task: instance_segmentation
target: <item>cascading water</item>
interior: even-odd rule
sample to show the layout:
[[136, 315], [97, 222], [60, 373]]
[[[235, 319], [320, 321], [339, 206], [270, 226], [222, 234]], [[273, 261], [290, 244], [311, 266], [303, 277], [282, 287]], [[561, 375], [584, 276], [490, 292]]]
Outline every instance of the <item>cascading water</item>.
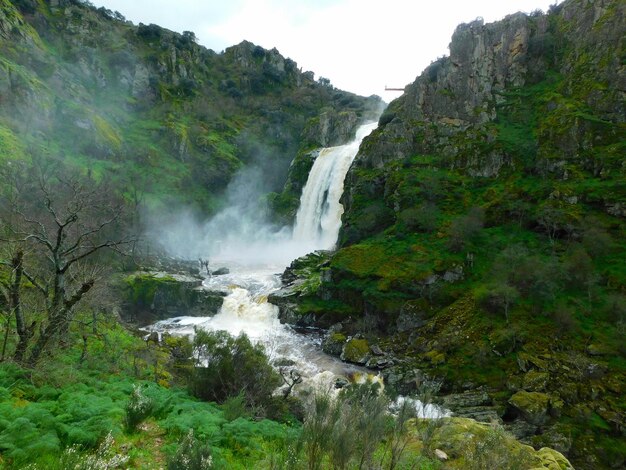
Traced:
[[318, 249], [331, 249], [336, 242], [341, 225], [341, 217], [343, 213], [343, 208], [339, 201], [343, 191], [345, 178], [350, 166], [358, 151], [361, 141], [376, 128], [377, 123], [369, 123], [359, 127], [354, 140], [349, 144], [322, 149], [314, 163], [303, 191], [293, 233], [294, 240], [310, 248], [309, 252]]
[[[160, 322], [152, 326], [153, 330], [193, 336], [195, 328], [214, 330], [224, 330], [235, 335], [244, 332], [253, 340], [264, 344], [271, 357], [288, 359], [296, 364], [300, 372], [318, 382], [326, 383], [335, 376], [360, 371], [358, 367], [346, 364], [323, 353], [314, 337], [298, 334], [278, 320], [278, 307], [267, 303], [267, 295], [281, 287], [280, 277], [275, 273], [282, 271], [286, 266], [248, 263], [235, 262], [228, 247], [222, 247], [221, 251], [229, 258], [213, 258], [212, 265], [228, 266], [230, 273], [226, 275], [209, 277], [202, 283], [206, 289], [224, 291], [228, 293], [218, 314], [211, 318], [179, 317]], [[276, 251], [274, 245], [286, 246], [290, 254], [300, 256], [315, 250], [331, 248], [336, 242], [341, 223], [343, 208], [339, 202], [343, 189], [344, 179], [363, 139], [376, 128], [376, 122], [359, 126], [354, 140], [345, 145], [323, 149], [314, 163], [303, 192], [295, 226], [290, 240], [284, 238], [284, 233], [268, 239], [266, 247], [254, 246], [255, 250]]]
[[[363, 139], [376, 128], [376, 123], [368, 123], [357, 129], [356, 139], [346, 145], [323, 149], [314, 163], [303, 192], [295, 226], [290, 239], [286, 238], [284, 232], [257, 243], [242, 243], [254, 252], [254, 257], [246, 257], [241, 242], [222, 248], [223, 258], [213, 257], [212, 264], [230, 268], [229, 274], [205, 278], [203, 285], [206, 289], [227, 292], [227, 296], [218, 314], [212, 317], [178, 317], [160, 322], [152, 326], [152, 330], [192, 336], [196, 328], [211, 330], [224, 330], [234, 335], [245, 333], [254, 341], [261, 342], [272, 359], [287, 359], [293, 363], [305, 379], [301, 386], [331, 388], [336, 376], [364, 372], [361, 368], [347, 364], [322, 352], [318, 340], [310, 335], [301, 335], [279, 321], [277, 307], [267, 302], [267, 295], [281, 288], [279, 274], [286, 266], [279, 263], [291, 261], [273, 258], [274, 264], [268, 263], [266, 258], [258, 255], [257, 251], [264, 251], [269, 255], [275, 254], [278, 248], [294, 258], [316, 250], [332, 248], [336, 243], [341, 224], [342, 206], [339, 201], [343, 191], [344, 179]], [[242, 253], [247, 262], [242, 262]]]

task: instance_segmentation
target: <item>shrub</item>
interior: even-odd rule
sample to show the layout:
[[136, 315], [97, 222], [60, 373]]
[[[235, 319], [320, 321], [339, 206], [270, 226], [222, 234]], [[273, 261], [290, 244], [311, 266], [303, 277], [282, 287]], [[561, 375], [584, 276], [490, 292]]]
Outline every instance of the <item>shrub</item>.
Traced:
[[473, 207], [466, 215], [460, 216], [452, 221], [449, 232], [449, 247], [453, 252], [458, 252], [464, 249], [465, 245], [478, 235], [483, 227], [484, 223], [484, 211], [478, 207]]
[[272, 401], [272, 393], [281, 383], [280, 377], [270, 364], [262, 346], [252, 344], [246, 335], [242, 334], [236, 338], [224, 331], [210, 332], [197, 330], [194, 345], [199, 358], [198, 363], [191, 374], [190, 383], [190, 389], [192, 394], [201, 399], [223, 403], [228, 399], [243, 393], [246, 405], [250, 408], [255, 408], [259, 411], [267, 407]]
[[367, 383], [365, 384], [354, 384], [344, 388], [337, 398], [333, 399], [329, 394], [317, 394], [311, 401], [306, 412], [302, 433], [303, 446], [309, 469], [314, 470], [322, 468], [325, 456], [329, 457], [334, 468], [343, 469], [348, 468], [356, 459], [358, 468], [370, 468], [374, 452], [387, 434], [390, 416], [388, 415], [389, 399], [380, 391], [378, 383]]
[[498, 281], [481, 289], [477, 289], [475, 293], [477, 301], [484, 307], [492, 311], [502, 309], [506, 320], [508, 323], [509, 317], [509, 309], [516, 303], [519, 298], [519, 293], [517, 289], [505, 282]]
[[151, 415], [154, 407], [154, 403], [152, 399], [145, 396], [139, 386], [134, 386], [129, 400], [125, 408], [125, 416], [124, 423], [127, 431], [132, 432], [136, 430], [139, 424], [141, 424], [145, 419]]
[[210, 446], [200, 441], [195, 438], [193, 429], [192, 428], [182, 440], [175, 454], [168, 458], [167, 467], [168, 470], [204, 470], [213, 468], [213, 459]]
[[438, 223], [439, 211], [435, 204], [426, 202], [418, 207], [405, 209], [399, 215], [399, 220], [406, 225], [408, 229], [424, 232], [430, 232], [436, 230]]
[[110, 431], [93, 454], [84, 454], [81, 450], [80, 446], [75, 445], [65, 449], [61, 455], [53, 461], [46, 462], [45, 464], [34, 464], [24, 467], [29, 470], [65, 470], [69, 469], [76, 470], [83, 470], [106, 469], [124, 468], [124, 465], [130, 460], [128, 456], [117, 454], [113, 449], [114, 440]]

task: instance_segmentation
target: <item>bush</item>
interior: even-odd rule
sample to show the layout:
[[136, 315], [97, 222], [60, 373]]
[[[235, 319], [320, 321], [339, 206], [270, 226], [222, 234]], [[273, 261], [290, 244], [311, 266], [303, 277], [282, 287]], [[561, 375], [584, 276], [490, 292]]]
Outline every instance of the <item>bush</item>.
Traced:
[[45, 464], [33, 464], [26, 467], [29, 470], [65, 470], [69, 469], [76, 470], [83, 470], [106, 469], [124, 468], [124, 465], [130, 460], [128, 456], [117, 454], [113, 449], [114, 440], [111, 433], [109, 432], [94, 454], [84, 454], [79, 446], [74, 445], [64, 450], [62, 454], [53, 461], [46, 462]]
[[176, 453], [168, 458], [167, 467], [168, 470], [204, 470], [213, 468], [213, 459], [210, 446], [200, 441], [195, 438], [193, 429], [191, 429], [183, 439], [180, 444]]
[[302, 442], [309, 469], [313, 470], [322, 468], [325, 455], [329, 458], [334, 468], [343, 469], [347, 468], [356, 460], [358, 468], [370, 468], [374, 453], [390, 429], [389, 400], [380, 390], [378, 384], [367, 383], [365, 384], [353, 384], [343, 390], [335, 400], [327, 394], [317, 394], [310, 402], [306, 413], [302, 434]]
[[399, 220], [406, 225], [408, 229], [423, 232], [432, 232], [437, 228], [438, 224], [439, 211], [435, 204], [426, 202], [418, 207], [414, 207], [403, 210], [399, 215]]
[[450, 227], [449, 236], [449, 247], [452, 251], [457, 252], [464, 250], [465, 245], [478, 235], [482, 229], [484, 224], [484, 211], [478, 207], [472, 207], [466, 215], [460, 216], [453, 220]]
[[129, 400], [125, 408], [125, 417], [124, 421], [125, 427], [128, 432], [132, 432], [136, 430], [139, 424], [140, 424], [151, 415], [154, 407], [154, 403], [152, 399], [145, 396], [139, 386], [134, 386]]
[[262, 411], [271, 404], [273, 391], [282, 383], [280, 377], [270, 364], [262, 346], [252, 344], [246, 335], [242, 334], [236, 338], [224, 331], [210, 332], [197, 330], [194, 343], [199, 359], [190, 379], [190, 389], [192, 394], [201, 399], [221, 403], [242, 393], [247, 407]]

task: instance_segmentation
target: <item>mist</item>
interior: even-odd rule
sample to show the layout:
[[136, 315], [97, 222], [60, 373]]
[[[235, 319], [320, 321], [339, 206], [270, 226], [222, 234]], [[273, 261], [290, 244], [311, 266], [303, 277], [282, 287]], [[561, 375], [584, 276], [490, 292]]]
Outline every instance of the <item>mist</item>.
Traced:
[[335, 245], [340, 228], [343, 208], [339, 202], [346, 174], [358, 151], [361, 141], [377, 127], [377, 121], [360, 125], [353, 140], [347, 144], [323, 149], [316, 158], [303, 191], [294, 228], [287, 226], [278, 226], [269, 221], [267, 208], [263, 196], [271, 190], [271, 180], [265, 176], [268, 169], [257, 165], [245, 167], [230, 182], [226, 190], [224, 208], [208, 221], [202, 223], [190, 210], [179, 210], [165, 221], [163, 217], [149, 219], [148, 236], [171, 255], [188, 259], [209, 259], [210, 265], [233, 263], [246, 266], [268, 265], [285, 267], [294, 259], [318, 249], [332, 249]]
[[268, 184], [263, 171], [257, 166], [243, 168], [229, 184], [226, 191], [224, 208], [208, 220], [201, 220], [197, 214], [190, 209], [182, 208], [165, 217], [161, 215], [153, 215], [148, 218], [147, 237], [172, 256], [188, 259], [209, 259], [212, 269], [225, 262], [248, 265], [275, 265], [286, 266], [294, 259], [307, 253], [315, 248], [311, 243], [293, 241], [292, 236], [292, 228], [288, 226], [279, 226], [268, 221], [268, 210], [263, 198], [268, 191]]

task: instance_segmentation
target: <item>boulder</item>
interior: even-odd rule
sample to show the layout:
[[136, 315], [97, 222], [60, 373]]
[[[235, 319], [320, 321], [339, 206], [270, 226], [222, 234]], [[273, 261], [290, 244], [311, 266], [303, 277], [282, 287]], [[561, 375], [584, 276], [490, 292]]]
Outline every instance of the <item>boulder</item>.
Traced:
[[557, 451], [553, 449], [545, 447], [537, 451], [536, 454], [540, 461], [540, 467], [538, 467], [542, 469], [555, 470], [574, 470], [574, 468], [567, 458]]
[[227, 293], [220, 291], [215, 291], [204, 289], [201, 280], [193, 276], [163, 272], [145, 272], [141, 271], [130, 275], [123, 279], [121, 288], [124, 301], [122, 305], [121, 318], [125, 320], [144, 325], [168, 318], [180, 316], [211, 316], [217, 314]]
[[513, 408], [517, 410], [526, 421], [537, 426], [543, 425], [548, 419], [548, 415], [550, 404], [550, 396], [544, 393], [536, 392], [519, 391], [512, 396], [508, 402]]
[[548, 382], [549, 378], [549, 374], [545, 372], [535, 371], [537, 370], [531, 370], [524, 375], [522, 382], [522, 388], [527, 391], [531, 391], [540, 392], [544, 391]]
[[221, 268], [211, 272], [211, 275], [216, 276], [225, 275], [230, 273], [230, 271], [229, 269], [225, 267], [221, 267]]
[[340, 358], [344, 361], [363, 365], [367, 363], [370, 357], [370, 349], [367, 340], [360, 338], [354, 337], [347, 340], [347, 341], [343, 346]]
[[[512, 436], [504, 431], [500, 426], [477, 422], [471, 419], [454, 417], [440, 419], [433, 428], [428, 444], [432, 448], [438, 449], [441, 453], [446, 455], [451, 468], [467, 468], [467, 458], [471, 459], [473, 463], [480, 464], [480, 468], [514, 468], [532, 469], [573, 470], [571, 463], [561, 454], [555, 450], [546, 448], [536, 451], [531, 447], [519, 442]], [[428, 423], [418, 424], [418, 431], [422, 425], [427, 427]]]
[[329, 331], [325, 336], [322, 344], [322, 348], [324, 352], [330, 355], [337, 356], [341, 356], [347, 338], [344, 333], [339, 332]]

